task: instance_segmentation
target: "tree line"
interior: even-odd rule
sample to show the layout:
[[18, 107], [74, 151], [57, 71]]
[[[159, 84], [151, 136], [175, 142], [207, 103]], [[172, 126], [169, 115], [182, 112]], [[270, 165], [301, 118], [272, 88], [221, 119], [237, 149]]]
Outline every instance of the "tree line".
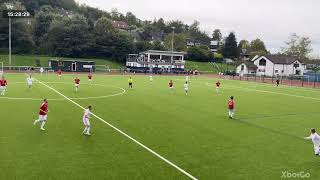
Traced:
[[[256, 39], [250, 42], [246, 40], [242, 40], [238, 43], [234, 32], [231, 32], [227, 37], [223, 37], [219, 29], [214, 30], [210, 36], [204, 31], [200, 30], [198, 21], [194, 21], [190, 26], [179, 20], [166, 21], [162, 18], [151, 21], [142, 21], [130, 12], [123, 14], [114, 9], [109, 12], [104, 11], [84, 5], [79, 5], [73, 0], [22, 0], [13, 2], [14, 9], [20, 9], [35, 10], [35, 16], [31, 19], [12, 19], [12, 45], [14, 53], [23, 54], [42, 54], [63, 57], [97, 57], [109, 58], [123, 63], [127, 54], [132, 53], [138, 53], [149, 49], [160, 50], [171, 50], [171, 42], [173, 38], [174, 51], [184, 51], [188, 52], [188, 58], [197, 61], [205, 61], [217, 59], [222, 59], [222, 57], [236, 59], [245, 54], [256, 55], [261, 55], [269, 53], [262, 40]], [[8, 19], [4, 18], [0, 18], [0, 51], [7, 51], [8, 45]], [[128, 31], [117, 30], [112, 23], [114, 21], [125, 21], [128, 25]], [[218, 42], [218, 47], [217, 52], [213, 53], [210, 50], [210, 41], [214, 41]], [[191, 40], [198, 45], [188, 47], [186, 42]], [[2, 11], [6, 9], [5, 5], [1, 3], [0, 10]]]

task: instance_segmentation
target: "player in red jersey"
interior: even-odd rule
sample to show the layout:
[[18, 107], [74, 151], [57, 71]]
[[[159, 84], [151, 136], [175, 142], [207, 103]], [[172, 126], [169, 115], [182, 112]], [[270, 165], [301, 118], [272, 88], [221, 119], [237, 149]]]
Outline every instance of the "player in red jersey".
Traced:
[[220, 85], [221, 85], [220, 81], [217, 81], [216, 84], [216, 89], [217, 95], [219, 93]]
[[0, 81], [0, 91], [2, 96], [4, 96], [6, 91], [7, 83], [7, 81], [4, 77], [3, 75], [2, 78]]
[[169, 83], [169, 88], [171, 93], [173, 93], [174, 86], [173, 81], [174, 80], [170, 80]]
[[93, 75], [94, 74], [90, 73], [88, 75], [88, 80], [90, 84], [92, 83]]
[[232, 119], [234, 118], [234, 98], [235, 97], [231, 96], [228, 103], [229, 111], [229, 118]]
[[58, 71], [58, 76], [61, 81], [62, 73], [61, 69], [60, 68]]
[[80, 85], [80, 80], [77, 76], [74, 81], [75, 81], [75, 84], [76, 92], [78, 92], [78, 89]]
[[47, 119], [47, 114], [49, 110], [48, 109], [48, 103], [47, 99], [44, 99], [44, 100], [40, 107], [39, 115], [39, 119], [38, 119], [34, 121], [34, 125], [38, 123], [39, 122], [41, 122], [41, 126], [40, 129], [44, 131], [45, 130], [44, 127], [45, 124]]

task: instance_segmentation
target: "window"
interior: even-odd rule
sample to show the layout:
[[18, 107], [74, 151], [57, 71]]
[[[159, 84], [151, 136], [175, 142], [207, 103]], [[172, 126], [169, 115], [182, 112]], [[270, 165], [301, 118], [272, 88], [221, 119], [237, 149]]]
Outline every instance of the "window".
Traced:
[[261, 59], [259, 62], [259, 66], [266, 66], [266, 60], [265, 59]]
[[241, 65], [241, 71], [245, 70], [244, 69], [244, 65]]
[[278, 73], [280, 71], [276, 70], [275, 69], [275, 73]]
[[294, 68], [298, 68], [299, 66], [298, 62], [297, 64], [296, 62], [294, 65]]

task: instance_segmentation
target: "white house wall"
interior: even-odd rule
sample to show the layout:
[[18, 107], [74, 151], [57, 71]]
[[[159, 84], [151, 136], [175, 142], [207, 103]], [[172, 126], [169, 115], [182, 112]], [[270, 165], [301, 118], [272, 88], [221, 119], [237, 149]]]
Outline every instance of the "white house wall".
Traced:
[[[275, 64], [268, 59], [264, 57], [260, 57], [254, 61], [254, 64], [258, 67], [257, 71], [257, 75], [276, 76], [274, 75], [287, 76], [292, 75], [296, 73], [296, 70], [300, 70], [301, 74], [299, 75], [304, 75], [302, 74], [306, 72], [306, 65], [302, 64], [298, 61], [296, 61], [299, 65], [299, 67], [298, 68], [294, 68], [294, 63], [290, 64], [291, 65], [283, 64]], [[266, 66], [259, 66], [259, 62], [261, 59], [265, 59], [266, 61]]]
[[[268, 59], [264, 57], [261, 57], [254, 61], [254, 63], [258, 68], [257, 67], [257, 72], [256, 74], [260, 76], [261, 75], [272, 76], [273, 74], [273, 63]], [[259, 66], [259, 61], [263, 59], [267, 60], [266, 61], [266, 66]]]

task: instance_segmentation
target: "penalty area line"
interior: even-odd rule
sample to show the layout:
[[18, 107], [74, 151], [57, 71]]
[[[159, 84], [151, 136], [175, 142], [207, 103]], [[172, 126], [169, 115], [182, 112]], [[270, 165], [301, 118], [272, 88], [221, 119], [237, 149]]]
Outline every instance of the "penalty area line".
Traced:
[[[137, 144], [142, 147], [149, 152], [165, 162], [179, 171], [190, 178], [190, 179], [197, 180], [199, 180], [198, 179], [172, 162], [151, 149], [137, 140], [121, 130], [110, 123], [101, 118], [93, 113], [91, 113], [92, 115], [93, 116], [99, 120], [115, 130], [124, 136], [131, 140]], [[44, 83], [37, 79], [34, 79], [38, 82], [48, 88], [55, 92], [66, 99], [80, 108], [84, 110], [85, 110], [85, 108], [76, 102], [69, 98], [52, 87]]]

